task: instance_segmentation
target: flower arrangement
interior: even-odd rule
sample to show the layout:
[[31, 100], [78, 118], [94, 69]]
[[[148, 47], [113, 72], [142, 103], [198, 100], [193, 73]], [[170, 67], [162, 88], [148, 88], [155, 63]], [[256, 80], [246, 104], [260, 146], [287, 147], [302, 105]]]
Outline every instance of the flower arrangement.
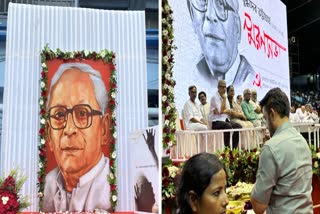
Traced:
[[55, 59], [60, 59], [66, 61], [70, 60], [79, 62], [87, 59], [98, 60], [102, 60], [104, 64], [109, 63], [111, 72], [110, 81], [110, 90], [108, 100], [109, 101], [108, 105], [111, 110], [111, 122], [112, 126], [111, 131], [111, 140], [109, 161], [110, 173], [107, 177], [110, 187], [110, 200], [113, 211], [117, 204], [117, 194], [116, 171], [116, 141], [117, 137], [116, 126], [116, 108], [117, 104], [116, 100], [117, 90], [117, 75], [115, 67], [115, 56], [114, 52], [105, 49], [99, 52], [85, 50], [69, 52], [64, 52], [59, 49], [55, 51], [51, 50], [47, 44], [41, 52], [41, 63], [42, 69], [40, 83], [41, 92], [39, 101], [40, 109], [40, 119], [39, 140], [40, 142], [38, 147], [39, 151], [38, 178], [38, 183], [39, 191], [38, 189], [39, 205], [41, 210], [44, 187], [44, 179], [46, 175], [45, 169], [47, 161], [46, 156], [46, 141], [47, 137], [46, 128], [46, 122], [48, 118], [46, 106], [46, 103], [48, 95], [48, 72], [47, 61]]
[[259, 159], [260, 149], [254, 149], [250, 151], [244, 150], [239, 151], [237, 148], [232, 150], [229, 148], [224, 148], [226, 149], [217, 153], [221, 162], [224, 164], [226, 170], [227, 176], [227, 186], [231, 186], [235, 185], [239, 181], [250, 183], [254, 183], [256, 179], [256, 175], [258, 168], [258, 163]]
[[19, 169], [15, 169], [10, 172], [10, 173], [5, 179], [1, 178], [0, 179], [0, 213], [13, 214], [20, 212], [22, 209], [26, 208], [31, 205], [28, 201], [28, 196], [21, 197], [20, 193], [19, 193], [27, 177], [22, 175], [18, 175]]
[[181, 172], [182, 168], [183, 165], [178, 163], [173, 163], [170, 159], [167, 164], [163, 165], [162, 170], [162, 205], [165, 209], [165, 207], [169, 207], [174, 208], [176, 205], [176, 188], [178, 179]]
[[[173, 50], [177, 48], [173, 44], [174, 37], [173, 32], [173, 22], [172, 11], [168, 2], [168, 0], [163, 0], [162, 3], [162, 65], [162, 114], [164, 115], [163, 126], [163, 149], [170, 147], [175, 144], [175, 139], [174, 134], [176, 130], [175, 125], [175, 121], [177, 116], [175, 104], [174, 99], [174, 92], [175, 80], [172, 80], [174, 59]], [[167, 152], [171, 152], [168, 148]]]
[[320, 148], [316, 149], [312, 144], [310, 148], [311, 148], [312, 158], [312, 164], [313, 174], [317, 175], [320, 179]]

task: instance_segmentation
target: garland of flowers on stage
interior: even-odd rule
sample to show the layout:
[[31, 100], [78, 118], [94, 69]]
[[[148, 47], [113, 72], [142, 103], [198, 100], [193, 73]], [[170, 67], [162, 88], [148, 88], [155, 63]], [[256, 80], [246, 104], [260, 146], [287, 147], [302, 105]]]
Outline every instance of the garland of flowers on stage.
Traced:
[[170, 6], [167, 0], [163, 0], [162, 3], [162, 114], [164, 115], [163, 128], [163, 150], [168, 148], [167, 152], [170, 153], [170, 147], [176, 143], [174, 134], [176, 130], [175, 126], [175, 121], [177, 116], [174, 98], [174, 87], [176, 83], [172, 78], [173, 72], [174, 59], [173, 50], [177, 48], [173, 44], [174, 37], [173, 32], [173, 22], [172, 11]]
[[115, 210], [118, 201], [117, 194], [116, 171], [116, 142], [117, 138], [116, 125], [116, 108], [117, 104], [116, 100], [117, 90], [117, 76], [115, 66], [115, 54], [111, 51], [105, 49], [99, 52], [85, 50], [70, 52], [62, 52], [59, 48], [55, 52], [46, 45], [41, 53], [41, 57], [42, 69], [40, 81], [41, 93], [39, 101], [40, 109], [40, 119], [39, 140], [40, 142], [38, 147], [39, 151], [38, 178], [38, 188], [39, 206], [41, 211], [43, 197], [44, 185], [44, 181], [46, 174], [45, 170], [47, 161], [46, 154], [46, 140], [47, 136], [46, 129], [46, 122], [48, 118], [46, 104], [48, 93], [48, 86], [47, 88], [48, 79], [47, 75], [48, 69], [46, 62], [53, 59], [72, 60], [81, 61], [86, 59], [101, 60], [105, 63], [110, 63], [111, 69], [109, 102], [108, 104], [112, 112], [111, 121], [112, 126], [111, 131], [111, 139], [109, 163], [110, 173], [107, 177], [110, 187], [110, 200], [112, 209]]

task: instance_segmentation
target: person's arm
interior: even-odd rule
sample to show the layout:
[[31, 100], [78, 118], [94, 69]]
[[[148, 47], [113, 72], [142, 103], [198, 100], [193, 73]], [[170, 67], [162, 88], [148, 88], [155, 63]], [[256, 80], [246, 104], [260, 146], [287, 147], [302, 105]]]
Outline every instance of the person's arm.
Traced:
[[264, 204], [260, 202], [253, 198], [251, 198], [250, 202], [251, 202], [253, 209], [256, 214], [263, 214], [267, 208], [267, 205]]
[[222, 101], [220, 109], [220, 114], [224, 113], [227, 108], [226, 107], [226, 103], [227, 99], [226, 94], [223, 94], [222, 97]]
[[259, 161], [259, 165], [257, 175], [256, 182], [254, 186], [253, 190], [251, 194], [251, 202], [255, 213], [262, 213], [266, 210], [269, 203], [273, 188], [276, 186], [278, 178], [279, 177], [275, 159], [273, 154], [270, 149], [269, 146], [265, 145], [264, 146], [260, 155]]

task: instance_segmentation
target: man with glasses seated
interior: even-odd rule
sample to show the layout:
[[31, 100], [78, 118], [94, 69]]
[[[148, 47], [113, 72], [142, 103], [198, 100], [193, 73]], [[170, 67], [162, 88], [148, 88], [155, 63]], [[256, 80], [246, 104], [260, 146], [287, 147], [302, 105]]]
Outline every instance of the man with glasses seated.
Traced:
[[109, 171], [109, 159], [105, 157], [102, 151], [102, 146], [107, 144], [109, 139], [110, 120], [109, 115], [106, 111], [108, 101], [107, 90], [99, 72], [93, 69], [89, 65], [81, 63], [66, 63], [61, 65], [52, 78], [47, 104], [48, 110], [48, 120], [47, 129], [49, 148], [53, 153], [58, 166], [48, 173], [46, 177], [43, 202], [43, 211], [48, 212], [71, 211], [92, 211], [97, 208], [107, 210], [111, 207], [109, 199], [110, 187], [107, 178]]
[[197, 70], [200, 81], [199, 81], [202, 85], [217, 86], [219, 80], [224, 79], [228, 85], [233, 85], [238, 90], [237, 92], [243, 91], [244, 88], [251, 87], [255, 78], [255, 73], [252, 67], [244, 56], [239, 54], [238, 48], [238, 44], [241, 40], [241, 25], [240, 18], [238, 14], [239, 6], [239, 0], [187, 0], [188, 7], [192, 21], [194, 30], [197, 35], [202, 50], [202, 54], [198, 63], [197, 64]]

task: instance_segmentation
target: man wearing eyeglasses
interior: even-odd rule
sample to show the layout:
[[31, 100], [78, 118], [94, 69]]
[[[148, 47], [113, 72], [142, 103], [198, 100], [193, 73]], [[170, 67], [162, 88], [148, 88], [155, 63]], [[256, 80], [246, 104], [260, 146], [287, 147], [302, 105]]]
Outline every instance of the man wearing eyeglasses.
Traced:
[[219, 80], [224, 79], [228, 85], [233, 85], [235, 89], [241, 91], [245, 83], [248, 87], [252, 87], [252, 84], [255, 78], [255, 73], [252, 67], [244, 56], [240, 55], [238, 51], [238, 44], [241, 40], [241, 27], [240, 18], [238, 14], [239, 6], [239, 0], [187, 0], [188, 7], [192, 21], [194, 30], [197, 35], [202, 50], [202, 54], [198, 63], [197, 64], [197, 70], [199, 75], [199, 79], [205, 84], [216, 87]]
[[110, 126], [108, 113], [106, 113], [107, 97], [107, 93], [106, 88], [99, 72], [93, 69], [89, 65], [81, 63], [66, 63], [61, 65], [53, 77], [51, 83], [48, 99], [48, 123], [47, 130], [49, 146], [54, 155], [58, 166], [47, 174], [45, 186], [43, 205], [43, 211], [47, 212], [66, 211], [92, 211], [97, 208], [107, 210], [110, 208], [109, 196], [110, 188], [107, 180], [107, 176], [109, 172], [109, 159], [103, 156], [102, 147], [106, 143], [109, 138], [109, 130]]

